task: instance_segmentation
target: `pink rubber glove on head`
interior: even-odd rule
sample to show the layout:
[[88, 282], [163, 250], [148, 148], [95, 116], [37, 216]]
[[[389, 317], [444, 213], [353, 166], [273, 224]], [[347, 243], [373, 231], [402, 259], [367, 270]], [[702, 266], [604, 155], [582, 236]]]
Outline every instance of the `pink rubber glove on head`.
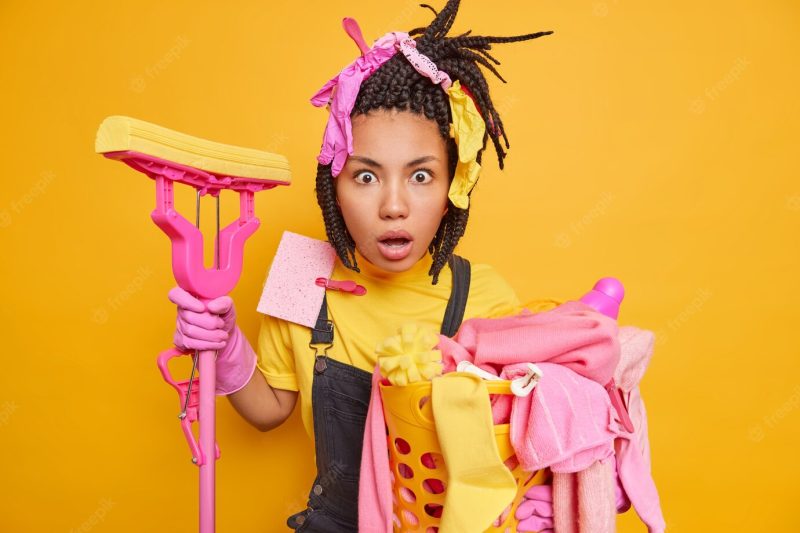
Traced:
[[353, 151], [352, 126], [350, 117], [362, 83], [368, 78], [381, 66], [397, 53], [397, 43], [409, 38], [409, 34], [402, 32], [389, 32], [375, 41], [372, 47], [351, 63], [313, 95], [311, 99], [312, 106], [321, 107], [330, 104], [330, 111], [319, 155], [317, 157], [319, 163], [324, 165], [331, 164], [331, 172], [334, 177], [338, 176], [345, 164], [347, 158]]
[[248, 383], [256, 367], [256, 357], [253, 349], [236, 324], [236, 314], [232, 299], [228, 296], [222, 296], [205, 304], [180, 287], [174, 287], [168, 294], [168, 299], [178, 306], [176, 329], [174, 336], [174, 343], [177, 348], [185, 351], [194, 350], [216, 350], [216, 395], [226, 395], [238, 391]]

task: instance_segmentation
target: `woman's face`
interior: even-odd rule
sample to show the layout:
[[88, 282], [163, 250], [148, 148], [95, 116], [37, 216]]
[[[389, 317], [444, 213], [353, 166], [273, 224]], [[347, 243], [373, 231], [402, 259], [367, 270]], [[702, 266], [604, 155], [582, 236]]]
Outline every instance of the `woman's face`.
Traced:
[[349, 156], [335, 183], [337, 198], [344, 220], [359, 253], [371, 263], [386, 271], [399, 272], [407, 270], [423, 257], [435, 235], [442, 218], [447, 211], [449, 183], [446, 143], [440, 134], [435, 121], [407, 111], [379, 110], [352, 118], [353, 154]]

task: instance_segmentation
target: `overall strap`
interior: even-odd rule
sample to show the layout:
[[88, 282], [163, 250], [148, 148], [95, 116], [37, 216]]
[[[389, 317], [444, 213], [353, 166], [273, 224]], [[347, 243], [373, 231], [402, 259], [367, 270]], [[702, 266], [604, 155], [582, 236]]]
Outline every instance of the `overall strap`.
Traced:
[[450, 298], [447, 305], [441, 328], [441, 334], [451, 337], [455, 335], [459, 328], [463, 319], [470, 287], [471, 273], [471, 267], [469, 261], [452, 253], [449, 263], [452, 275], [452, 286]]
[[332, 321], [328, 320], [327, 307], [327, 296], [324, 295], [323, 300], [315, 327], [312, 330], [312, 335], [311, 344], [317, 344], [332, 345], [333, 341], [333, 325]]

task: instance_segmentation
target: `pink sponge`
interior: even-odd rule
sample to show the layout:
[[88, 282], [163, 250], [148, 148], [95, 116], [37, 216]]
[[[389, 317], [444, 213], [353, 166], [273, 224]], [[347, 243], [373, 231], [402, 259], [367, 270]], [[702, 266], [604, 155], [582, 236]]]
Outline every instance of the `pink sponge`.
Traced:
[[279, 318], [308, 327], [314, 327], [325, 293], [325, 288], [318, 286], [315, 282], [318, 277], [330, 278], [334, 267], [335, 249], [327, 242], [311, 238], [285, 230], [269, 271], [257, 309], [258, 312]]

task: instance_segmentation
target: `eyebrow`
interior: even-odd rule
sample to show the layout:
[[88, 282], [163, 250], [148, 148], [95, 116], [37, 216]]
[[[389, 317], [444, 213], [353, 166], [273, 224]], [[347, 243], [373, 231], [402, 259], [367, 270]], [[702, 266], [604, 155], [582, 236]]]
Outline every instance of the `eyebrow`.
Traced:
[[[372, 159], [368, 157], [352, 155], [348, 157], [354, 161], [358, 161], [371, 166], [375, 167], [379, 169], [384, 169], [383, 165]], [[406, 164], [406, 168], [418, 165], [426, 162], [433, 161], [438, 161], [438, 158], [432, 155], [428, 155], [417, 158], [411, 161]]]

